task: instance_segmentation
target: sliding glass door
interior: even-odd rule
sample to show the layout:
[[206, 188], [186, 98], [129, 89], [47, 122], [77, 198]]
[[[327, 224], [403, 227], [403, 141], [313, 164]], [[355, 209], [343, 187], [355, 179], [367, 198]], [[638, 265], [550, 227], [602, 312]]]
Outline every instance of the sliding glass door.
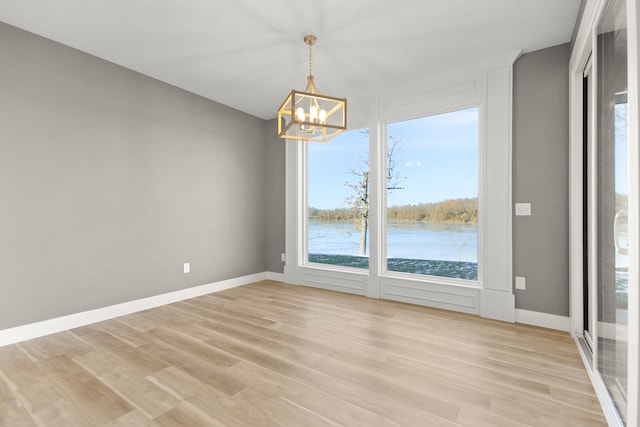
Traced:
[[595, 137], [590, 152], [592, 156], [590, 173], [593, 186], [588, 197], [592, 200], [589, 240], [591, 266], [588, 280], [595, 292], [595, 302], [590, 306], [596, 310], [595, 341], [594, 354], [597, 368], [623, 421], [627, 412], [628, 317], [628, 252], [629, 242], [628, 235], [629, 155], [627, 109], [628, 102], [626, 1], [614, 0], [608, 3], [599, 22], [596, 35], [595, 88]]

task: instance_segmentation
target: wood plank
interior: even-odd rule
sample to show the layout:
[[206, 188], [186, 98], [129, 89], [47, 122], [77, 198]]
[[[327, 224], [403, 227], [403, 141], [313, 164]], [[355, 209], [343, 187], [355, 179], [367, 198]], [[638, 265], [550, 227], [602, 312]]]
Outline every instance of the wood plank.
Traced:
[[147, 343], [151, 340], [146, 334], [135, 329], [123, 323], [117, 319], [109, 320], [108, 321], [100, 322], [99, 327], [104, 331], [123, 341], [125, 343], [133, 347], [138, 347]]
[[112, 366], [128, 366], [130, 370], [137, 372], [141, 377], [165, 368], [169, 365], [160, 359], [139, 349], [129, 345], [110, 334], [105, 332], [97, 326], [86, 327], [81, 330], [73, 330], [73, 334], [80, 334], [83, 340], [88, 341], [100, 350], [73, 356], [78, 361], [95, 375], [100, 377], [104, 372], [108, 372]]
[[15, 345], [0, 347], [0, 374], [4, 379], [7, 385], [14, 388], [24, 387], [36, 383], [40, 380], [40, 374], [36, 365], [35, 361], [26, 354], [19, 345]]
[[26, 410], [18, 400], [12, 399], [14, 400], [0, 400], [0, 426], [25, 427], [37, 426], [37, 425]]
[[71, 356], [85, 353], [95, 350], [91, 346], [79, 339], [75, 335], [68, 332], [62, 332], [23, 342], [18, 345], [34, 360], [42, 360], [61, 355]]
[[67, 426], [72, 425], [95, 425], [110, 422], [132, 410], [131, 406], [114, 392], [93, 376], [66, 356], [59, 356], [39, 362], [42, 381], [18, 390], [18, 396], [28, 410], [30, 415], [39, 423], [43, 425]]
[[150, 427], [157, 426], [157, 423], [149, 419], [144, 415], [138, 411], [134, 410], [129, 412], [113, 421], [104, 425], [104, 427]]
[[[303, 384], [293, 380], [287, 380], [272, 372], [251, 364], [243, 363], [233, 368], [234, 373], [246, 381], [252, 383], [251, 389], [262, 393], [266, 396], [281, 397], [290, 401], [297, 406], [317, 415], [324, 414], [323, 417], [341, 426], [375, 426], [396, 427], [401, 424], [390, 420], [359, 406], [338, 398], [333, 395]], [[325, 408], [333, 408], [330, 412]]]
[[187, 426], [192, 427], [226, 427], [205, 413], [187, 402], [182, 402], [171, 410], [154, 419], [154, 425], [165, 427]]
[[134, 375], [127, 368], [117, 368], [100, 378], [107, 386], [114, 390], [126, 401], [134, 408], [149, 418], [154, 418], [175, 407], [181, 401], [172, 395], [161, 389], [151, 382], [144, 378], [140, 378]]
[[162, 342], [155, 342], [141, 347], [142, 351], [164, 361], [169, 365], [174, 366], [192, 376], [228, 395], [233, 395], [246, 387], [246, 385], [228, 373], [227, 368], [214, 365], [187, 352], [175, 347]]

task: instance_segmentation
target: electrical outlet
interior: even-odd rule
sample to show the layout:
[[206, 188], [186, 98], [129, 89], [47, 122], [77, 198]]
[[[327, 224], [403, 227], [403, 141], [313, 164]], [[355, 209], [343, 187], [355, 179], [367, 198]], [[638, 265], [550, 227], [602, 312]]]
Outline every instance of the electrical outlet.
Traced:
[[285, 253], [281, 253], [281, 260], [282, 262], [286, 262], [286, 255]]
[[515, 279], [515, 287], [516, 289], [525, 290], [526, 288], [525, 281], [525, 277], [520, 277], [516, 276]]
[[190, 263], [184, 263], [183, 267], [183, 271], [186, 275], [186, 273], [190, 273]]

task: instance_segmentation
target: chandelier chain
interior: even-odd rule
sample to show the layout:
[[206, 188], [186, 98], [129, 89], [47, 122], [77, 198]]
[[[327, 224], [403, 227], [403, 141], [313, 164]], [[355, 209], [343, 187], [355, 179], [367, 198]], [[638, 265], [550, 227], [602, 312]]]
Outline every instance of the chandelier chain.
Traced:
[[312, 44], [310, 43], [308, 44], [309, 48], [309, 76], [311, 76], [313, 75], [312, 70]]

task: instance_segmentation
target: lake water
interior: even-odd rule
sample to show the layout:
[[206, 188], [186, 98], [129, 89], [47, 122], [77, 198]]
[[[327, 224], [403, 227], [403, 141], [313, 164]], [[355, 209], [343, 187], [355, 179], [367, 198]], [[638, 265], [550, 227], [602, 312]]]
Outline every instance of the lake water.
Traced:
[[[423, 259], [445, 261], [460, 261], [477, 263], [477, 226], [462, 224], [431, 224], [409, 221], [390, 222], [387, 227], [387, 257], [392, 258]], [[336, 222], [309, 221], [308, 227], [309, 245], [308, 253], [344, 255], [358, 255], [360, 233], [354, 229], [354, 223], [349, 221]]]
[[[389, 223], [387, 227], [387, 269], [392, 271], [457, 278], [468, 280], [477, 280], [477, 226], [461, 224], [430, 224], [406, 221]], [[319, 263], [360, 268], [369, 268], [368, 252], [365, 256], [358, 256], [360, 233], [355, 230], [353, 222], [331, 222], [309, 221], [309, 261]]]

